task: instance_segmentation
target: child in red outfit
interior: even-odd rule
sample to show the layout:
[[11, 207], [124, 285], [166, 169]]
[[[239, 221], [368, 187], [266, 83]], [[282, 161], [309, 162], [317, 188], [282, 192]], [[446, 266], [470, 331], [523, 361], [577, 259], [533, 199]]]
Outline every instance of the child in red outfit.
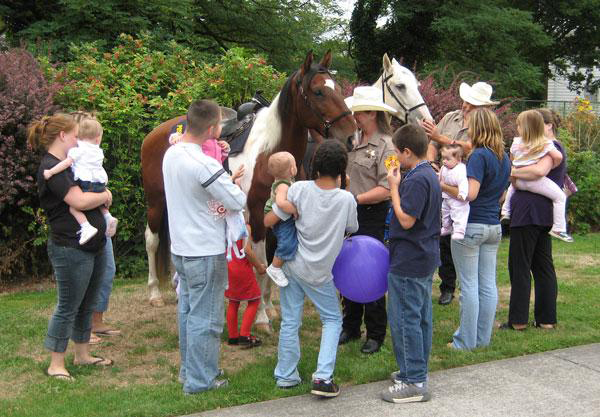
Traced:
[[[225, 292], [225, 297], [229, 299], [227, 314], [227, 325], [229, 334], [228, 345], [239, 345], [248, 348], [256, 347], [262, 344], [261, 340], [251, 335], [251, 328], [255, 318], [259, 304], [261, 295], [260, 291], [253, 268], [254, 267], [260, 275], [266, 273], [266, 266], [259, 261], [255, 255], [249, 241], [244, 248], [246, 256], [241, 259], [234, 256], [228, 263], [228, 288]], [[247, 307], [243, 315], [241, 327], [238, 333], [238, 312], [241, 301], [247, 301]], [[238, 249], [242, 250], [243, 240], [237, 241]], [[249, 236], [251, 227], [247, 226]]]

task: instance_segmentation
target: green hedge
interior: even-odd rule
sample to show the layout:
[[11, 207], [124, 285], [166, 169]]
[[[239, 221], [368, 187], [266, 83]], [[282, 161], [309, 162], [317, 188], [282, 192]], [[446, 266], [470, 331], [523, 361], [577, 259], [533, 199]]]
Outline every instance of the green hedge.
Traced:
[[78, 110], [95, 111], [104, 129], [102, 147], [105, 153], [105, 166], [114, 200], [111, 211], [120, 221], [116, 241], [116, 257], [120, 276], [139, 275], [147, 270], [143, 231], [146, 221], [145, 206], [140, 173], [140, 150], [143, 139], [157, 125], [175, 116], [183, 114], [194, 99], [211, 98], [221, 105], [233, 107], [251, 98], [255, 90], [262, 90], [267, 98], [273, 97], [285, 80], [285, 75], [276, 71], [260, 57], [251, 55], [242, 49], [230, 49], [214, 63], [201, 62], [193, 52], [174, 43], [170, 44], [167, 52], [149, 50], [150, 39], [146, 37], [135, 38], [121, 34], [119, 44], [109, 53], [102, 53], [92, 43], [72, 48], [74, 60], [56, 68], [43, 59], [47, 76], [51, 81], [64, 84], [56, 99], [57, 104], [69, 111]]

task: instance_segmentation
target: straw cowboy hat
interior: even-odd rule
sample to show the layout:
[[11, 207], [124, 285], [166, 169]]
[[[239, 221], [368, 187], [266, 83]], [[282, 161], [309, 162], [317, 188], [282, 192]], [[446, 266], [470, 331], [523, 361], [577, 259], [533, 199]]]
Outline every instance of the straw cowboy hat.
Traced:
[[461, 83], [459, 90], [459, 93], [462, 100], [475, 106], [492, 105], [500, 104], [499, 102], [491, 100], [493, 90], [492, 86], [487, 83], [483, 82], [478, 82], [470, 86], [466, 83]]
[[393, 113], [396, 113], [396, 109], [384, 103], [382, 99], [382, 91], [376, 87], [368, 86], [359, 86], [354, 89], [353, 96], [347, 97], [345, 100], [346, 105], [352, 112], [365, 111], [385, 111]]

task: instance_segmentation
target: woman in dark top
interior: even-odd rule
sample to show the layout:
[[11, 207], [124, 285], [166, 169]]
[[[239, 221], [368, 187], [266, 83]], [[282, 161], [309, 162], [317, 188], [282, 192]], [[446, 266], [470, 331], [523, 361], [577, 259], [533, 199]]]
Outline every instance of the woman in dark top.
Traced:
[[[111, 204], [112, 198], [110, 191], [101, 193], [83, 192], [74, 180], [72, 172], [69, 168], [45, 181], [43, 174], [44, 169], [49, 169], [66, 158], [68, 150], [77, 145], [77, 125], [71, 116], [64, 114], [56, 114], [34, 122], [29, 126], [28, 139], [31, 148], [45, 150], [37, 174], [38, 192], [41, 206], [45, 212], [50, 226], [50, 236], [48, 242], [48, 254], [52, 264], [57, 285], [58, 301], [56, 308], [49, 322], [48, 330], [44, 345], [51, 351], [51, 359], [47, 374], [52, 377], [69, 381], [73, 380], [65, 366], [65, 353], [69, 338], [74, 341], [74, 364], [104, 366], [113, 364], [111, 360], [90, 356], [89, 343], [91, 328], [91, 316], [97, 300], [100, 280], [106, 264], [105, 243], [105, 221], [98, 206]], [[84, 211], [89, 222], [98, 229], [98, 233], [84, 245], [80, 245], [77, 234], [80, 226], [69, 211], [69, 205]]]
[[[470, 211], [464, 239], [451, 241], [452, 256], [458, 276], [461, 290], [460, 301], [460, 324], [449, 346], [458, 349], [472, 349], [489, 345], [494, 321], [498, 296], [496, 285], [496, 263], [497, 253], [501, 238], [501, 228], [498, 214], [500, 209], [499, 200], [507, 187], [510, 170], [510, 160], [504, 149], [502, 133], [499, 122], [494, 112], [486, 108], [480, 108], [473, 111], [469, 119], [469, 133], [473, 147], [467, 163], [467, 174], [469, 185], [467, 199], [470, 203]], [[457, 188], [442, 184], [442, 190], [453, 196], [457, 195]]]
[[[511, 201], [511, 209], [514, 214], [511, 218], [508, 264], [511, 287], [508, 322], [502, 325], [502, 329], [524, 330], [528, 324], [532, 274], [534, 279], [535, 299], [534, 313], [536, 326], [549, 329], [554, 328], [557, 322], [556, 306], [557, 294], [557, 282], [552, 255], [552, 239], [548, 233], [553, 224], [552, 211], [552, 201], [543, 196], [525, 191], [517, 191]], [[512, 170], [511, 176], [527, 180], [533, 180], [546, 176], [563, 188], [566, 171], [566, 153], [561, 143], [555, 140], [555, 146], [563, 155], [562, 163], [553, 168], [552, 159], [547, 155], [534, 165]], [[540, 109], [546, 129], [546, 135], [554, 139], [557, 127], [553, 113], [546, 109]]]

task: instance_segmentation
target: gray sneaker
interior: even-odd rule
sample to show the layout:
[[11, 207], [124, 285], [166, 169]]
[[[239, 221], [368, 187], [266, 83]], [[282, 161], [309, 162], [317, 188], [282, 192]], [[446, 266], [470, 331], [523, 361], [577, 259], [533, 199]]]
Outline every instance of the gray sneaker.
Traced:
[[390, 379], [392, 383], [397, 384], [395, 383], [400, 383], [401, 381], [399, 377], [400, 373], [399, 369], [398, 371], [395, 371], [390, 374]]
[[431, 395], [428, 390], [427, 386], [419, 387], [413, 384], [409, 384], [399, 381], [382, 392], [382, 399], [389, 402], [398, 403], [421, 402], [428, 401], [431, 399]]
[[228, 386], [229, 382], [227, 379], [215, 379], [215, 380], [212, 385], [211, 390], [217, 390], [222, 388], [226, 388]]

